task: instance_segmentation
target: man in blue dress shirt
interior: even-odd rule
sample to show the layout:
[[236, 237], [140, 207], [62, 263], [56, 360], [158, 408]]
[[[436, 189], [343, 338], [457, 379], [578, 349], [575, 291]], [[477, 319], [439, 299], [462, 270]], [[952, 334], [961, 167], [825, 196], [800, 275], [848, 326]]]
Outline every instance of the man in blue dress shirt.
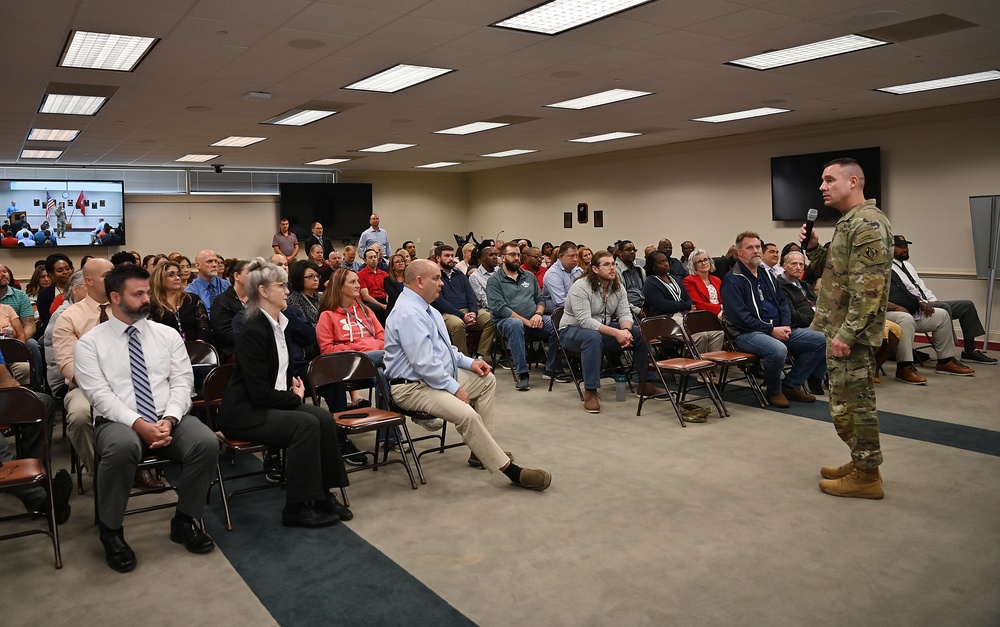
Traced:
[[462, 354], [452, 345], [442, 315], [429, 305], [438, 297], [442, 287], [440, 266], [428, 260], [416, 260], [407, 267], [404, 276], [404, 288], [387, 320], [385, 336], [385, 370], [391, 384], [393, 401], [404, 411], [418, 411], [433, 415], [454, 424], [471, 450], [469, 465], [487, 469], [492, 473], [503, 472], [514, 485], [541, 491], [550, 486], [551, 474], [544, 470], [521, 468], [513, 463], [513, 456], [503, 451], [497, 444], [490, 433], [494, 420], [494, 401], [496, 382], [487, 363]]
[[221, 265], [215, 252], [209, 249], [205, 249], [198, 252], [196, 256], [196, 266], [198, 270], [198, 277], [188, 285], [185, 291], [199, 295], [204, 305], [207, 313], [211, 318], [211, 306], [214, 300], [231, 286], [230, 282], [218, 276]]

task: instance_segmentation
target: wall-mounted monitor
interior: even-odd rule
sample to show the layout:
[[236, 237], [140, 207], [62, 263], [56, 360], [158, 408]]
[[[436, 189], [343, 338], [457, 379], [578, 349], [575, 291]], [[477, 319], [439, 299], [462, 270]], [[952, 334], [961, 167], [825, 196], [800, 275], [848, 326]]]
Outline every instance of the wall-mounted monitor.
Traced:
[[297, 226], [308, 232], [312, 223], [318, 221], [323, 224], [325, 236], [335, 242], [343, 240], [351, 240], [355, 243], [363, 231], [370, 227], [369, 219], [373, 212], [372, 185], [365, 183], [280, 183], [279, 187], [281, 216], [288, 218], [293, 228]]
[[816, 208], [819, 213], [818, 221], [837, 221], [841, 216], [840, 211], [824, 206], [822, 196], [819, 190], [824, 165], [833, 159], [847, 157], [855, 159], [861, 166], [865, 174], [865, 199], [875, 199], [880, 209], [885, 210], [881, 192], [880, 147], [863, 148], [777, 157], [771, 158], [772, 219], [776, 221], [804, 222], [809, 208]]
[[[125, 207], [122, 181], [37, 180], [0, 180], [0, 206], [6, 207], [2, 220], [20, 233], [27, 229], [37, 246], [60, 247], [125, 244]], [[22, 220], [12, 220], [22, 210], [25, 214]], [[101, 235], [96, 231], [101, 227]]]

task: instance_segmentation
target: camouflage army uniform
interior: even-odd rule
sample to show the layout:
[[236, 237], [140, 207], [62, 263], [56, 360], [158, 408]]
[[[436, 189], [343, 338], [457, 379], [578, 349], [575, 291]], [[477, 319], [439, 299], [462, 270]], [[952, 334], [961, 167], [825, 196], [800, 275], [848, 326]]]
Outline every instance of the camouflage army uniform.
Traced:
[[56, 233], [57, 238], [64, 238], [66, 229], [67, 219], [65, 208], [59, 207], [56, 211], [56, 218], [57, 222]]
[[[874, 385], [876, 349], [881, 345], [884, 334], [892, 256], [892, 230], [887, 218], [877, 207], [874, 200], [867, 200], [845, 213], [838, 222], [828, 249], [820, 246], [808, 253], [813, 269], [822, 279], [812, 328], [825, 334], [827, 341], [827, 359], [830, 384], [830, 405], [832, 418], [839, 436], [849, 445], [855, 466], [863, 470], [873, 470], [882, 462]], [[833, 357], [831, 347], [834, 337], [852, 347], [847, 357]]]

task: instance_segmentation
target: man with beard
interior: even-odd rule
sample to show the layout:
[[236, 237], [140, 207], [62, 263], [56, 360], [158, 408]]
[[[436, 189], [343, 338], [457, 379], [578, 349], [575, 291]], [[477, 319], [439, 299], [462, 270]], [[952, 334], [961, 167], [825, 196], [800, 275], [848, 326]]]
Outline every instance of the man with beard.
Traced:
[[435, 248], [435, 258], [441, 270], [441, 278], [443, 285], [439, 296], [430, 304], [441, 313], [452, 342], [462, 354], [469, 355], [467, 336], [467, 330], [481, 331], [478, 349], [473, 358], [479, 358], [490, 353], [495, 331], [488, 309], [477, 307], [477, 300], [467, 276], [455, 269], [456, 261], [453, 247], [449, 245], [441, 245]]
[[[738, 260], [722, 284], [723, 320], [740, 351], [751, 353], [761, 357], [768, 402], [775, 407], [788, 408], [790, 399], [800, 402], [814, 402], [816, 397], [801, 388], [810, 375], [822, 380], [826, 373], [824, 334], [811, 329], [792, 328], [790, 308], [785, 297], [776, 280], [762, 265], [762, 248], [759, 235], [748, 231], [736, 236]], [[782, 370], [788, 353], [795, 355], [795, 363], [782, 382]]]
[[487, 282], [487, 296], [494, 324], [501, 334], [506, 338], [517, 377], [515, 387], [519, 391], [527, 391], [530, 386], [525, 341], [526, 335], [548, 341], [548, 352], [544, 374], [546, 378], [555, 377], [557, 381], [566, 379], [560, 368], [556, 333], [549, 316], [544, 314], [545, 304], [541, 290], [532, 274], [521, 269], [519, 248], [514, 241], [503, 245], [503, 266]]
[[624, 240], [619, 243], [618, 250], [618, 258], [615, 265], [618, 276], [625, 288], [633, 317], [637, 321], [640, 317], [640, 313], [645, 300], [643, 288], [645, 280], [643, 270], [635, 264], [637, 249], [636, 245], [630, 240]]
[[104, 279], [112, 313], [105, 324], [98, 325], [82, 337], [74, 350], [77, 381], [95, 411], [95, 448], [101, 460], [97, 478], [100, 497], [98, 507], [99, 531], [109, 567], [119, 572], [129, 572], [136, 567], [136, 556], [124, 539], [122, 523], [134, 473], [139, 461], [151, 451], [183, 464], [176, 513], [170, 524], [170, 538], [194, 553], [209, 553], [215, 544], [198, 524], [205, 507], [205, 496], [215, 473], [218, 450], [217, 438], [198, 418], [188, 415], [193, 384], [192, 367], [180, 335], [169, 327], [148, 321], [150, 291], [148, 271], [136, 265], [122, 265], [110, 271]]
[[892, 271], [902, 283], [923, 302], [936, 309], [943, 309], [949, 316], [951, 320], [959, 320], [963, 336], [963, 348], [961, 359], [967, 362], [975, 362], [992, 365], [997, 364], [997, 359], [989, 357], [981, 350], [975, 349], [975, 338], [983, 336], [985, 332], [974, 303], [969, 300], [960, 300], [940, 301], [923, 281], [909, 260], [909, 246], [911, 242], [901, 235], [894, 235]]

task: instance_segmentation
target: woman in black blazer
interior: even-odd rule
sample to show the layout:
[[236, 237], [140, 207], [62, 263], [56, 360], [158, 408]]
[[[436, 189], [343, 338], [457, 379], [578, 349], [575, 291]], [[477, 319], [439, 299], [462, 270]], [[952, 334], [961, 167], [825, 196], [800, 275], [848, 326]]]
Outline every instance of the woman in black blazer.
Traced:
[[323, 527], [354, 518], [349, 509], [338, 502], [330, 490], [349, 484], [337, 440], [336, 426], [329, 412], [319, 407], [303, 403], [305, 388], [300, 378], [292, 376], [286, 331], [287, 320], [281, 312], [287, 305], [288, 288], [286, 271], [260, 257], [250, 262], [246, 285], [247, 298], [246, 322], [237, 341], [235, 367], [218, 415], [217, 424], [227, 437], [287, 448], [286, 477], [286, 505], [281, 515], [284, 526]]

